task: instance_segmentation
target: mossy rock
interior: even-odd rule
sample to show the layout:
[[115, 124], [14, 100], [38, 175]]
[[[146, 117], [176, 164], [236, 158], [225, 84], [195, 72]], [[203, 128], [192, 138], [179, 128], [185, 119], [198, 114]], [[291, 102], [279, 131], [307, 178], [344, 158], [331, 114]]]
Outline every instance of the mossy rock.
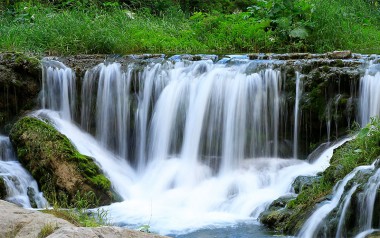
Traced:
[[5, 183], [3, 178], [1, 176], [0, 178], [0, 199], [4, 199], [7, 195], [7, 192]]
[[283, 231], [281, 228], [280, 224], [287, 220], [292, 215], [293, 211], [289, 209], [283, 208], [282, 209], [273, 211], [266, 211], [261, 214], [260, 215], [260, 222], [267, 226], [267, 227], [274, 228], [275, 228], [276, 231], [283, 232]]
[[0, 53], [0, 88], [3, 90], [0, 90], [0, 132], [5, 133], [10, 132], [4, 128], [8, 123], [12, 122], [21, 114], [34, 108], [37, 104], [37, 97], [41, 87], [40, 79], [42, 70], [39, 58], [21, 53]]
[[[380, 119], [374, 119], [366, 127], [361, 129], [355, 139], [348, 141], [338, 148], [334, 150], [334, 153], [330, 161], [330, 165], [321, 175], [320, 179], [308, 182], [308, 186], [302, 188], [296, 199], [288, 201], [284, 209], [280, 207], [276, 210], [269, 209], [269, 212], [263, 213], [263, 217], [259, 219], [266, 225], [271, 227], [276, 230], [287, 234], [294, 235], [300, 230], [303, 225], [313, 212], [324, 200], [331, 200], [331, 194], [336, 183], [341, 180], [354, 169], [361, 165], [370, 165], [377, 159], [380, 154]], [[358, 174], [353, 180], [346, 185], [347, 190], [354, 184], [365, 184], [370, 176], [366, 171]], [[376, 212], [374, 219], [377, 223], [380, 219]], [[331, 224], [333, 226], [334, 217], [332, 213]], [[355, 204], [355, 195], [354, 193], [352, 203]], [[360, 185], [357, 190], [359, 193], [362, 189]], [[379, 210], [377, 203], [374, 212]], [[285, 208], [286, 213], [283, 212]], [[333, 230], [334, 228], [327, 228]]]
[[12, 128], [10, 134], [10, 139], [16, 150], [17, 155], [20, 161], [36, 180], [48, 201], [52, 204], [57, 204], [64, 207], [74, 203], [79, 191], [79, 196], [84, 196], [89, 192], [94, 193], [100, 205], [110, 204], [113, 200], [110, 181], [102, 174], [98, 166], [91, 157], [80, 154], [71, 143], [67, 137], [60, 133], [52, 126], [48, 123], [32, 117], [24, 117], [15, 123]]

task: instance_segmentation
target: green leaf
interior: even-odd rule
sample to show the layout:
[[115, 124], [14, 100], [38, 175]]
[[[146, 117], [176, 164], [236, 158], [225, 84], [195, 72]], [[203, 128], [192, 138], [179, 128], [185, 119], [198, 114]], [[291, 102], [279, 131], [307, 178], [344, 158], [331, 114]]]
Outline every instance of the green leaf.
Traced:
[[359, 138], [363, 138], [363, 137], [367, 136], [368, 133], [370, 129], [368, 127], [364, 127], [366, 128], [361, 129], [358, 135]]
[[291, 31], [290, 30], [289, 36], [293, 38], [306, 39], [308, 36], [309, 35], [307, 31], [304, 27], [298, 27], [296, 28]]

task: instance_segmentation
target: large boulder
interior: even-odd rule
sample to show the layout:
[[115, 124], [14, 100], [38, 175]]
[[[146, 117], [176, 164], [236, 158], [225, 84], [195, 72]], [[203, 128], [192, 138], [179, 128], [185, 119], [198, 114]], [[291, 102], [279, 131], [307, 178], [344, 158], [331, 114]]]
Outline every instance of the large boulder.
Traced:
[[84, 197], [88, 198], [87, 194], [94, 194], [99, 203], [92, 206], [105, 205], [112, 202], [114, 196], [111, 191], [111, 185], [109, 180], [102, 174], [100, 169], [91, 157], [80, 154], [71, 143], [67, 137], [60, 133], [52, 126], [48, 123], [32, 117], [24, 117], [15, 123], [11, 130], [10, 137], [11, 141], [15, 148], [18, 157], [20, 161], [36, 180], [48, 201], [61, 206], [67, 206], [70, 204], [74, 204], [76, 200]]

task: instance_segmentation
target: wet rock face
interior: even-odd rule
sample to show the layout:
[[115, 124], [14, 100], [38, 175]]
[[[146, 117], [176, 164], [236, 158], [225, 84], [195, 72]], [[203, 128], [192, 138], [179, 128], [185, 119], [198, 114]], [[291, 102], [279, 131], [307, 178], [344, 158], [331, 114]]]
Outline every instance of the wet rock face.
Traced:
[[9, 122], [15, 119], [18, 114], [23, 113], [35, 107], [37, 103], [37, 97], [40, 90], [40, 81], [41, 69], [39, 59], [19, 53], [0, 53], [0, 133], [7, 132], [9, 128], [4, 128]]
[[[285, 93], [282, 99], [286, 105], [282, 113], [287, 115], [283, 116], [290, 123], [279, 131], [279, 141], [283, 149], [280, 153], [284, 157], [291, 157], [294, 126], [294, 107], [296, 88], [295, 89], [296, 72], [300, 72], [303, 85], [299, 108], [299, 139], [298, 154], [302, 159], [315, 148], [313, 147], [323, 141], [332, 140], [343, 135], [356, 119], [357, 101], [360, 77], [363, 73], [362, 65], [364, 61], [363, 56], [353, 54], [347, 51], [322, 54], [299, 53], [279, 54], [252, 54], [240, 57], [254, 60], [255, 69], [258, 70], [270, 67], [280, 70], [284, 80], [283, 89]], [[0, 59], [0, 133], [9, 132], [10, 126], [5, 126], [19, 115], [31, 109], [37, 105], [37, 99], [41, 86], [40, 80], [41, 72], [39, 60], [35, 58], [16, 53], [2, 53]], [[74, 70], [77, 78], [77, 88], [81, 89], [82, 79], [86, 71], [101, 63], [118, 62], [124, 67], [131, 63], [141, 66], [132, 71], [135, 78], [131, 84], [131, 91], [138, 92], [140, 84], [137, 76], [145, 66], [151, 62], [162, 62], [166, 60], [174, 62], [180, 60], [189, 61], [208, 60], [217, 61], [219, 56], [201, 55], [176, 55], [168, 58], [161, 54], [146, 54], [142, 55], [81, 55], [62, 57], [49, 57], [53, 59], [58, 60]]]
[[10, 135], [10, 139], [16, 150], [17, 155], [20, 161], [36, 180], [48, 201], [52, 204], [57, 204], [63, 207], [75, 203], [79, 198], [89, 197], [89, 193], [95, 195], [94, 200], [99, 200], [99, 204], [93, 204], [93, 206], [110, 204], [114, 200], [114, 196], [111, 190], [111, 186], [110, 182], [102, 173], [91, 157], [80, 154], [71, 143], [68, 138], [57, 131], [50, 125], [35, 118], [29, 117], [24, 117], [13, 125]]
[[2, 177], [0, 177], [0, 199], [4, 199], [7, 195], [7, 193], [5, 183]]
[[292, 185], [293, 188], [295, 193], [298, 194], [303, 190], [310, 187], [315, 182], [319, 181], [320, 179], [320, 177], [316, 176], [298, 176], [294, 181]]
[[287, 117], [290, 125], [280, 131], [279, 137], [284, 140], [288, 140], [292, 141], [293, 136], [294, 120], [294, 108], [296, 97], [296, 82], [297, 74], [299, 75], [301, 84], [301, 95], [299, 103], [299, 120], [298, 118], [299, 146], [298, 144], [300, 158], [305, 158], [316, 146], [322, 142], [331, 141], [346, 134], [347, 129], [349, 129], [356, 119], [358, 94], [360, 79], [364, 73], [362, 59], [329, 59], [325, 57], [319, 58], [279, 61], [274, 61], [275, 67], [281, 71], [284, 79], [284, 96], [283, 100], [285, 105], [284, 113], [287, 113]]

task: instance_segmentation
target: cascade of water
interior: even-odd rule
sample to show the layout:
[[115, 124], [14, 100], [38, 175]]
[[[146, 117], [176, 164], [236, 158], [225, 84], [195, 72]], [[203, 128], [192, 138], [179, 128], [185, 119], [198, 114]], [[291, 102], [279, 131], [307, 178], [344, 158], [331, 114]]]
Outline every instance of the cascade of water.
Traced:
[[[377, 170], [368, 180], [363, 190], [363, 192], [359, 197], [360, 208], [359, 231], [363, 231], [368, 230], [375, 227], [372, 227], [373, 223], [372, 224], [374, 212], [378, 212], [380, 211], [375, 211], [374, 206], [375, 208], [375, 202], [377, 194], [380, 184], [380, 169], [377, 169]], [[379, 228], [380, 224], [375, 224], [379, 227], [375, 228]]]
[[[60, 116], [55, 112], [48, 110], [38, 111], [38, 117], [48, 117], [57, 129], [69, 137], [81, 153], [94, 157], [124, 201], [110, 206], [110, 211], [115, 222], [121, 225], [136, 224], [144, 224], [151, 218], [151, 227], [165, 234], [203, 227], [209, 225], [222, 226], [241, 220], [255, 220], [271, 201], [290, 192], [293, 179], [300, 175], [314, 175], [327, 167], [333, 151], [339, 144], [330, 148], [312, 164], [300, 160], [271, 158], [277, 156], [280, 140], [280, 128], [287, 127], [281, 124], [283, 116], [281, 96], [282, 90], [280, 72], [269, 68], [255, 73], [248, 73], [249, 64], [242, 62], [236, 65], [214, 64], [210, 61], [148, 64], [144, 69], [137, 69], [132, 65], [126, 70], [121, 68], [119, 63], [101, 64], [87, 72], [82, 84], [81, 127], [96, 135], [97, 141], [88, 134], [81, 131], [62, 114], [63, 107], [45, 106], [60, 112]], [[295, 117], [299, 117], [298, 107], [302, 91], [302, 83], [298, 76]], [[130, 154], [136, 158], [138, 168], [132, 169], [125, 158], [131, 161]], [[132, 81], [132, 74], [139, 83], [137, 91], [131, 93]], [[298, 135], [298, 118], [293, 132]], [[72, 104], [68, 99], [66, 108]], [[50, 71], [59, 71], [61, 66]], [[175, 215], [181, 213], [181, 218]], [[131, 101], [136, 97], [138, 101]]]
[[360, 166], [356, 168], [351, 172], [347, 175], [341, 181], [336, 184], [334, 188], [333, 197], [330, 201], [326, 201], [324, 205], [320, 206], [308, 219], [304, 224], [299, 233], [297, 237], [304, 237], [308, 238], [312, 237], [316, 237], [321, 224], [326, 216], [335, 208], [336, 208], [344, 192], [344, 189], [348, 182], [355, 176], [357, 172], [368, 169], [373, 169], [375, 164], [373, 164], [369, 166]]
[[364, 231], [355, 236], [355, 238], [364, 238], [369, 237], [367, 236], [375, 232], [380, 232], [380, 229], [370, 229], [365, 231]]
[[337, 232], [335, 237], [338, 238], [342, 237], [342, 233], [343, 231], [344, 225], [347, 209], [350, 204], [352, 195], [356, 190], [359, 185], [356, 185], [352, 187], [346, 195], [345, 198], [342, 209], [341, 210], [338, 226]]
[[294, 134], [293, 139], [294, 137], [293, 146], [293, 157], [296, 158], [298, 157], [298, 135], [299, 113], [299, 104], [302, 94], [302, 84], [301, 77], [299, 72], [296, 72], [296, 94], [294, 112]]
[[39, 192], [37, 184], [35, 180], [31, 176], [21, 165], [18, 161], [8, 137], [2, 136], [0, 134], [0, 179], [4, 179], [3, 180], [6, 186], [7, 194], [6, 200], [20, 205], [24, 207], [29, 208], [33, 206], [39, 208], [46, 207], [48, 204], [41, 193]]
[[155, 88], [163, 88], [155, 85], [163, 82], [159, 79], [166, 78], [162, 74], [166, 75], [166, 71], [162, 72], [162, 64], [155, 64], [148, 67], [144, 71], [142, 77], [144, 79], [141, 83], [140, 88], [142, 88], [139, 93], [138, 100], [138, 106], [136, 111], [136, 115], [137, 121], [136, 126], [138, 146], [138, 167], [140, 171], [144, 169], [147, 163], [148, 159], [146, 153], [147, 150], [146, 145], [148, 140], [147, 136], [149, 129], [149, 118], [153, 106], [152, 102], [154, 99], [152, 94], [155, 92]]
[[[124, 158], [127, 158], [127, 150], [128, 146], [127, 142], [127, 131], [129, 127], [129, 110], [128, 105], [130, 82], [129, 77], [125, 77], [130, 74], [123, 74], [120, 69], [121, 65], [117, 63], [113, 63], [108, 65], [100, 64], [97, 68], [99, 71], [99, 75], [97, 83], [98, 84], [96, 100], [96, 136], [98, 140], [103, 145], [114, 150], [118, 154]], [[84, 100], [84, 107], [89, 107]]]
[[76, 91], [75, 76], [73, 71], [60, 62], [51, 60], [44, 59], [42, 62], [42, 74], [43, 74], [41, 98], [40, 101], [43, 108], [49, 108], [60, 112], [65, 119], [70, 120], [74, 118], [75, 108], [75, 99]]
[[341, 94], [337, 94], [335, 98], [334, 98], [335, 114], [334, 112], [335, 124], [335, 137], [338, 138], [338, 119], [337, 121], [338, 115], [338, 108], [339, 102], [341, 98], [342, 95]]
[[371, 117], [376, 116], [380, 116], [380, 72], [373, 72], [369, 69], [374, 66], [370, 66], [367, 70], [364, 77], [360, 80], [360, 114], [361, 126], [363, 127], [369, 122]]

